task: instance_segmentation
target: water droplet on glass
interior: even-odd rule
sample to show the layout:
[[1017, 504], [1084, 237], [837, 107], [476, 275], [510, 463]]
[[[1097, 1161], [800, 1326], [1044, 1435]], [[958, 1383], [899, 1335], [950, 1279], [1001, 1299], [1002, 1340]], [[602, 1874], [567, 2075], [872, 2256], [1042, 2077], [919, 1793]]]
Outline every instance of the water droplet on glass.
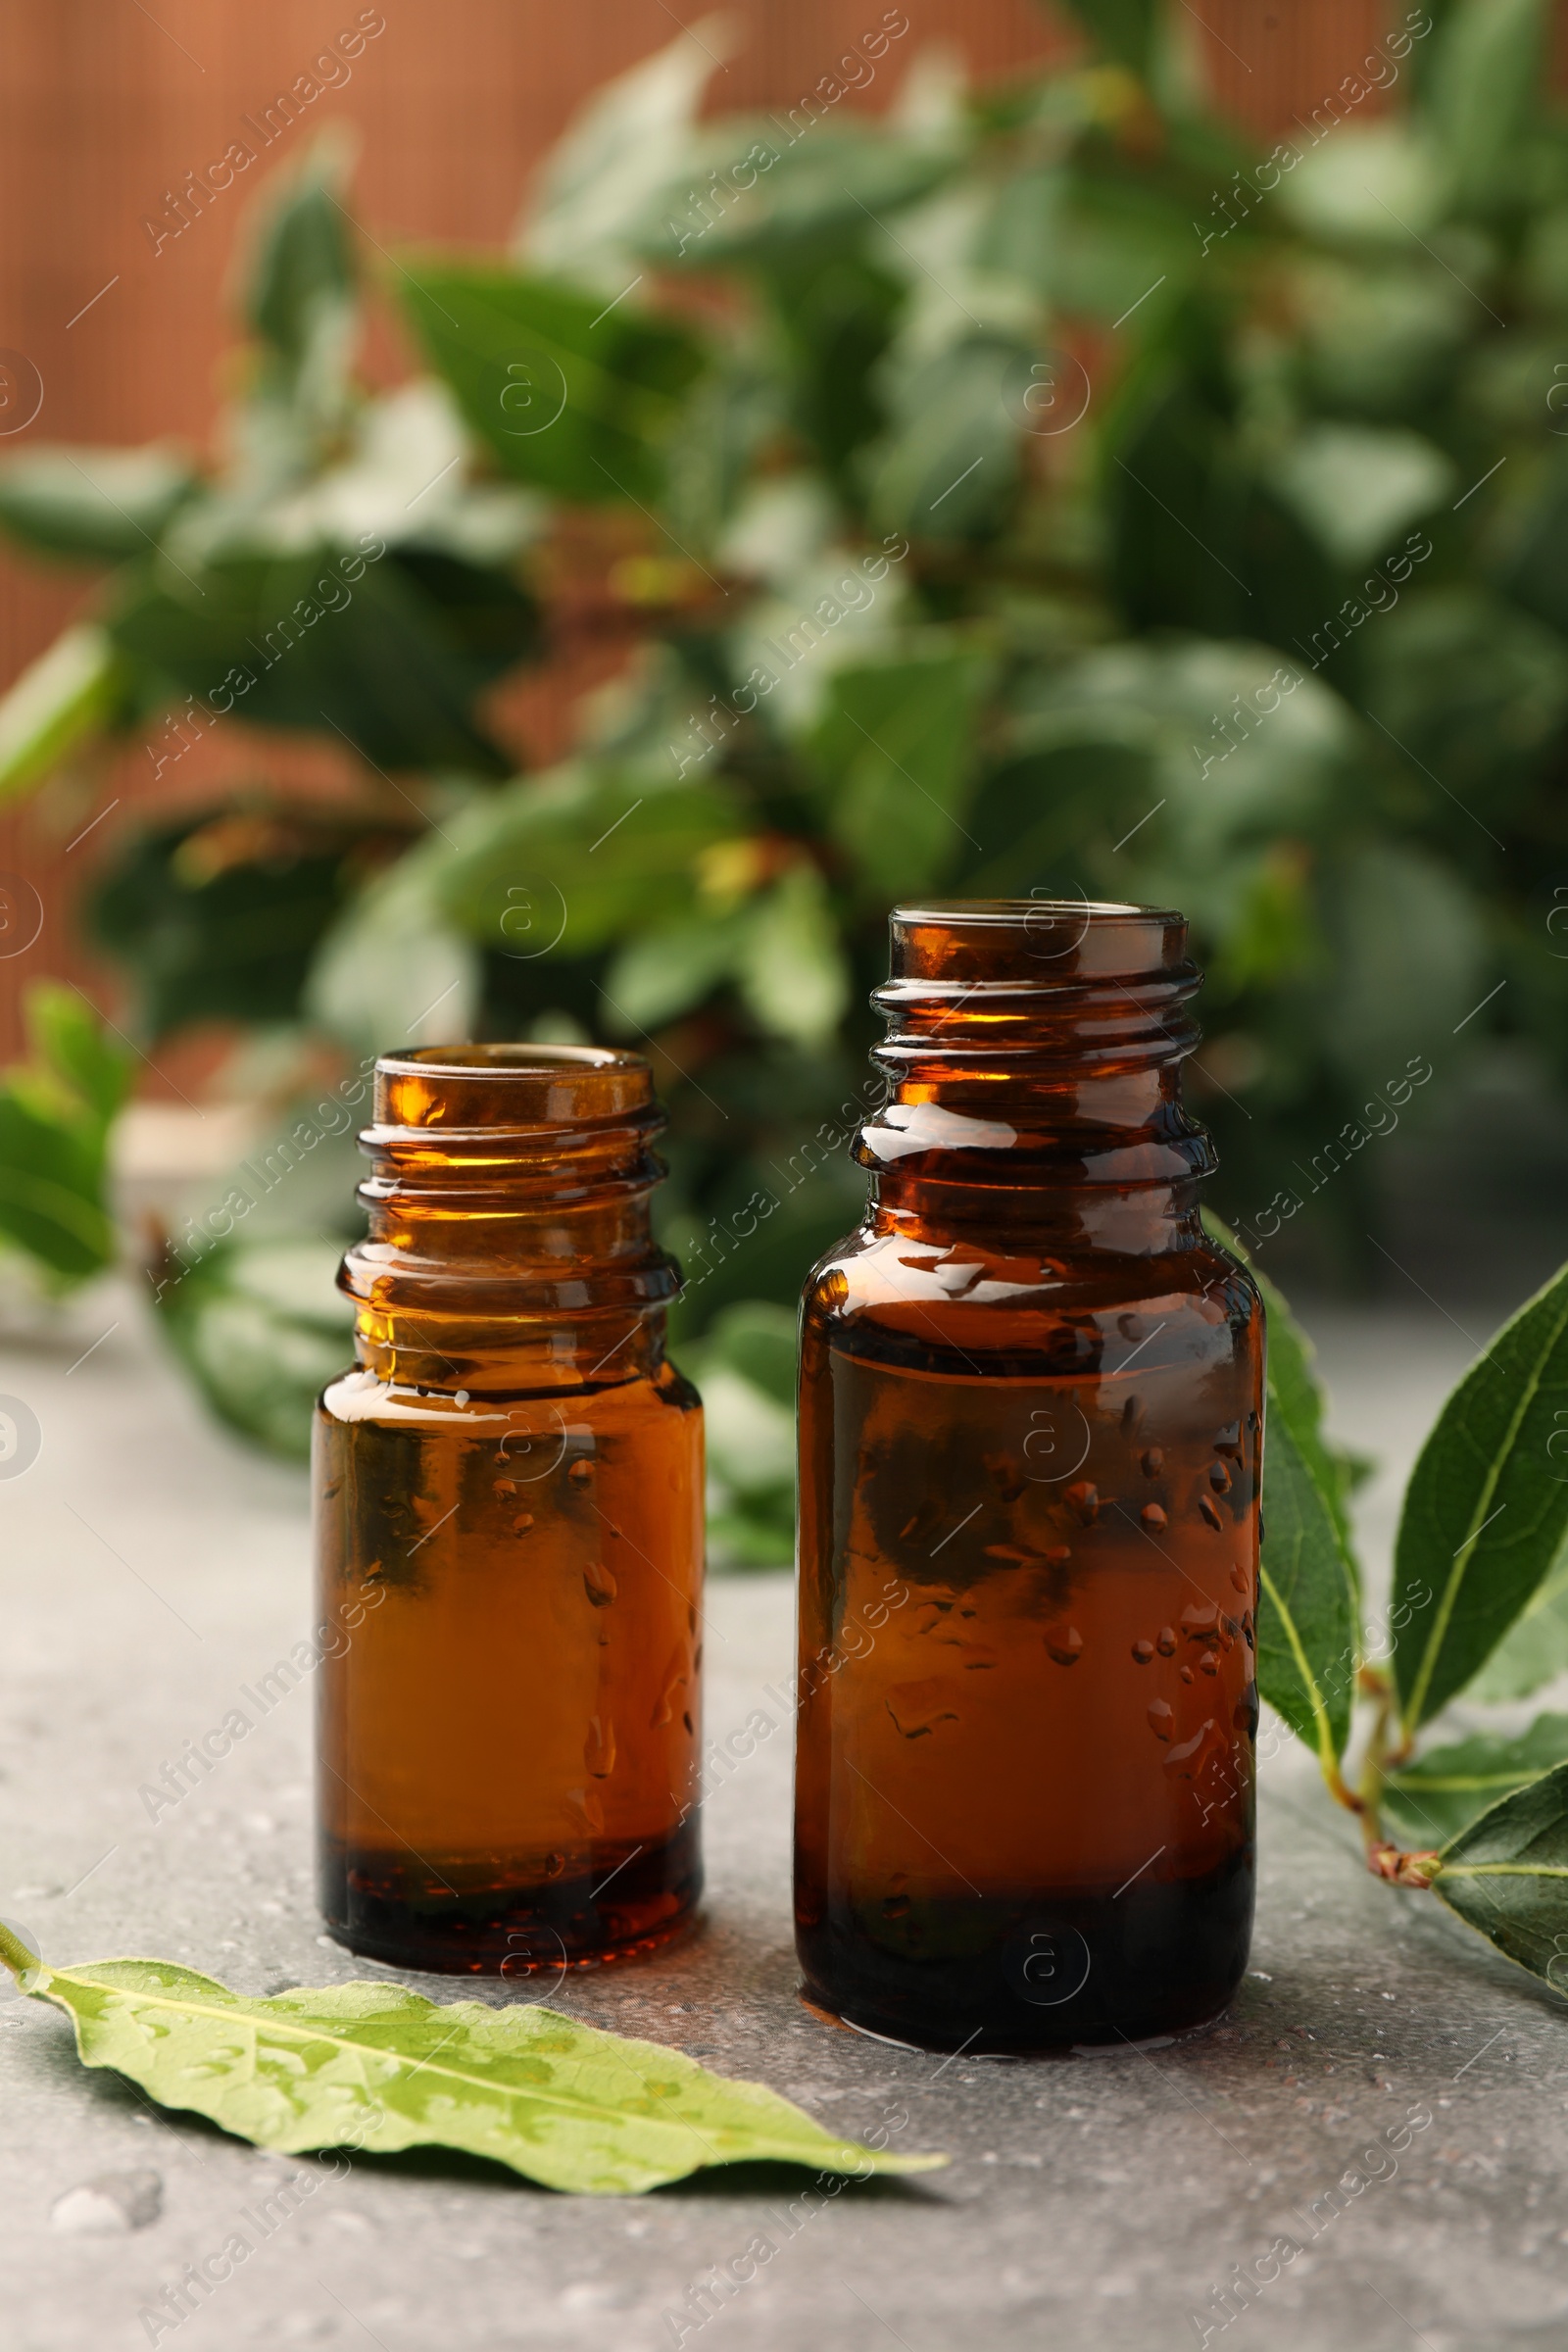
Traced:
[[1206, 1769], [1211, 1755], [1224, 1755], [1227, 1744], [1214, 1719], [1205, 1719], [1195, 1736], [1172, 1749], [1165, 1761], [1165, 1771], [1175, 1776], [1198, 1780]]
[[511, 1524], [512, 1533], [520, 1536], [527, 1534], [534, 1525], [533, 1514], [523, 1513], [515, 1517]]
[[1200, 1667], [1202, 1672], [1210, 1676], [1217, 1675], [1218, 1665], [1217, 1654], [1210, 1650], [1200, 1659]]
[[1092, 1482], [1080, 1481], [1065, 1489], [1065, 1500], [1085, 1527], [1093, 1525], [1098, 1517], [1101, 1503], [1097, 1488]]
[[1145, 1475], [1151, 1478], [1159, 1476], [1163, 1466], [1163, 1450], [1158, 1447], [1151, 1447], [1141, 1455], [1141, 1466]]
[[502, 1477], [494, 1480], [492, 1492], [499, 1500], [512, 1496], [516, 1491], [515, 1482], [509, 1478]]
[[1250, 1574], [1244, 1564], [1237, 1562], [1231, 1567], [1230, 1580], [1235, 1590], [1244, 1596], [1249, 1593], [1250, 1586]]
[[1180, 1629], [1189, 1641], [1207, 1642], [1213, 1639], [1219, 1624], [1219, 1612], [1217, 1603], [1191, 1603], [1183, 1610]]
[[1179, 1670], [1180, 1678], [1184, 1684], [1191, 1685], [1194, 1679], [1192, 1668], [1184, 1664]]
[[592, 1484], [595, 1474], [595, 1465], [590, 1459], [580, 1457], [571, 1463], [568, 1472], [568, 1478], [575, 1485], [581, 1488]]
[[1124, 1437], [1131, 1438], [1141, 1417], [1142, 1405], [1138, 1397], [1129, 1396], [1124, 1403], [1121, 1418], [1121, 1426]]
[[1240, 1434], [1240, 1423], [1233, 1422], [1222, 1429], [1213, 1442], [1215, 1451], [1239, 1459], [1241, 1454]]
[[1208, 1494], [1201, 1494], [1199, 1500], [1200, 1513], [1210, 1527], [1216, 1530], [1223, 1529], [1223, 1518], [1217, 1506]]
[[590, 1720], [589, 1732], [583, 1747], [584, 1762], [589, 1772], [597, 1779], [608, 1778], [613, 1771], [616, 1749], [615, 1736], [612, 1723], [596, 1715]]
[[1002, 1499], [1009, 1503], [1017, 1500], [1023, 1492], [1023, 1482], [1016, 1464], [1009, 1455], [984, 1456], [984, 1464]]
[[686, 1691], [688, 1678], [684, 1671], [675, 1671], [668, 1682], [651, 1718], [654, 1729], [672, 1723], [682, 1702], [682, 1694]]
[[1125, 1312], [1118, 1316], [1118, 1330], [1124, 1338], [1131, 1342], [1141, 1341], [1146, 1335], [1146, 1326], [1142, 1317], [1133, 1312]]
[[585, 1787], [582, 1790], [567, 1791], [568, 1801], [579, 1811], [589, 1831], [596, 1837], [603, 1835], [605, 1824], [603, 1799], [597, 1790]]
[[1057, 1664], [1066, 1667], [1076, 1663], [1084, 1648], [1083, 1638], [1076, 1628], [1068, 1626], [1049, 1629], [1044, 1638], [1048, 1653]]
[[1143, 1665], [1151, 1663], [1155, 1653], [1154, 1644], [1146, 1639], [1141, 1639], [1133, 1642], [1131, 1653], [1136, 1663]]
[[1223, 1459], [1217, 1459], [1209, 1465], [1208, 1480], [1211, 1489], [1217, 1494], [1224, 1494], [1229, 1492], [1232, 1482], [1232, 1475], [1229, 1467]]
[[1168, 1658], [1174, 1655], [1177, 1645], [1174, 1630], [1169, 1625], [1161, 1628], [1156, 1640], [1156, 1646], [1161, 1655]]
[[565, 1856], [559, 1852], [551, 1852], [545, 1857], [544, 1874], [547, 1880], [556, 1880], [564, 1874], [565, 1867]]
[[902, 1919], [909, 1913], [910, 1903], [908, 1896], [901, 1894], [887, 1898], [882, 1905], [883, 1916], [890, 1920]]
[[589, 1601], [597, 1608], [605, 1607], [613, 1602], [617, 1595], [618, 1587], [612, 1572], [601, 1562], [596, 1561], [587, 1565], [583, 1572], [583, 1584]]
[[886, 1706], [897, 1730], [908, 1740], [932, 1735], [940, 1725], [960, 1720], [955, 1687], [945, 1679], [934, 1677], [893, 1686], [886, 1694]]
[[1152, 1702], [1148, 1711], [1148, 1722], [1155, 1737], [1163, 1740], [1169, 1740], [1174, 1727], [1174, 1711], [1164, 1699]]
[[1140, 1517], [1144, 1526], [1152, 1532], [1157, 1533], [1165, 1529], [1167, 1522], [1167, 1515], [1163, 1508], [1154, 1502], [1142, 1507]]

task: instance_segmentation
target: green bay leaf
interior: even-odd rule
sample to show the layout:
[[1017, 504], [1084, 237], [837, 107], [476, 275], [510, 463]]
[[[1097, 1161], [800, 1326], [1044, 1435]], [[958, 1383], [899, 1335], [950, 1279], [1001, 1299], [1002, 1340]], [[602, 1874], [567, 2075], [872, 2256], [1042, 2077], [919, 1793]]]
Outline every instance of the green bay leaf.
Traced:
[[1487, 1731], [1431, 1751], [1388, 1777], [1381, 1807], [1394, 1832], [1412, 1847], [1431, 1847], [1452, 1838], [1514, 1790], [1526, 1787], [1568, 1759], [1568, 1714], [1541, 1714], [1524, 1733], [1511, 1737]]
[[1313, 1749], [1332, 1788], [1338, 1785], [1338, 1761], [1348, 1740], [1360, 1650], [1358, 1630], [1359, 1583], [1346, 1501], [1347, 1481], [1323, 1435], [1324, 1398], [1314, 1370], [1312, 1347], [1277, 1288], [1253, 1266], [1250, 1255], [1219, 1218], [1205, 1207], [1201, 1219], [1210, 1240], [1247, 1266], [1263, 1298], [1266, 1321], [1266, 1404], [1256, 1673], [1261, 1695]]
[[254, 2144], [291, 2154], [345, 2146], [377, 2153], [437, 2144], [492, 2159], [551, 2188], [594, 2194], [639, 2193], [707, 2168], [756, 2159], [793, 2163], [835, 2174], [916, 2172], [945, 2164], [945, 2156], [879, 2152], [830, 2133], [765, 2085], [720, 2078], [677, 2051], [605, 2032], [537, 2004], [493, 2008], [475, 2001], [437, 2003], [391, 1984], [357, 1982], [250, 1999], [208, 1977], [161, 1960], [129, 1959], [53, 1970], [0, 1926], [0, 1956], [31, 1996], [50, 2000], [71, 2015], [82, 2062], [125, 2074], [163, 2106], [195, 2111]]
[[1347, 1457], [1327, 1441], [1324, 1429], [1325, 1397], [1315, 1370], [1315, 1350], [1276, 1285], [1249, 1258], [1249, 1269], [1262, 1297], [1266, 1313], [1268, 1402], [1276, 1427], [1282, 1419], [1310, 1472], [1333, 1520], [1353, 1592], [1359, 1594], [1359, 1578], [1348, 1504]]
[[1444, 1848], [1431, 1887], [1440, 1899], [1508, 1957], [1559, 1991], [1568, 1992], [1568, 1763], [1563, 1763], [1494, 1805]]
[[1568, 1670], [1568, 1545], [1560, 1546], [1552, 1569], [1483, 1668], [1467, 1687], [1467, 1699], [1485, 1704], [1505, 1703], [1528, 1696]]
[[1568, 1526], [1568, 1267], [1513, 1316], [1448, 1397], [1422, 1450], [1407, 1488], [1396, 1544], [1392, 1615], [1397, 1632], [1393, 1664], [1404, 1724], [1412, 1732], [1456, 1694], [1480, 1669], [1549, 1572]]
[[1330, 1506], [1270, 1389], [1264, 1455], [1264, 1537], [1261, 1553], [1257, 1622], [1257, 1681], [1262, 1696], [1317, 1754], [1325, 1776], [1334, 1786], [1348, 1734], [1357, 1657], [1355, 1591]]

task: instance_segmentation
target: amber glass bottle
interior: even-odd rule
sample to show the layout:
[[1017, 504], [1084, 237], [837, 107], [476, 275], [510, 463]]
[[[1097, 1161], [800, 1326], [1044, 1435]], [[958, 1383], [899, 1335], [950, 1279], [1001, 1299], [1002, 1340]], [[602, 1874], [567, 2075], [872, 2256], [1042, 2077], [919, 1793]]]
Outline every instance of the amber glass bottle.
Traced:
[[662, 1123], [646, 1063], [633, 1054], [571, 1048], [465, 1046], [388, 1056], [376, 1066], [367, 1239], [348, 1251], [340, 1281], [358, 1303], [357, 1367], [327, 1387], [318, 1409], [315, 1456], [323, 1661], [318, 1673], [320, 1902], [333, 1935], [356, 1950], [410, 1967], [533, 1978], [654, 1948], [689, 1920], [702, 1883], [696, 1818], [703, 1498], [701, 1403], [663, 1354], [664, 1317], [679, 1272], [649, 1233], [649, 1197], [663, 1171], [650, 1146]]
[[876, 995], [891, 1033], [877, 1054], [889, 1090], [855, 1148], [871, 1180], [865, 1223], [817, 1266], [805, 1293], [801, 1394], [800, 1654], [796, 1880], [798, 1942], [809, 1999], [864, 2030], [930, 2047], [1015, 2050], [1162, 2036], [1214, 2018], [1244, 1972], [1253, 1904], [1254, 1654], [1263, 1327], [1254, 1286], [1201, 1232], [1197, 1197], [1212, 1149], [1182, 1108], [1179, 1068], [1200, 1035], [1186, 1005], [1199, 985], [1181, 916], [1130, 906], [999, 901], [896, 910], [891, 982]]

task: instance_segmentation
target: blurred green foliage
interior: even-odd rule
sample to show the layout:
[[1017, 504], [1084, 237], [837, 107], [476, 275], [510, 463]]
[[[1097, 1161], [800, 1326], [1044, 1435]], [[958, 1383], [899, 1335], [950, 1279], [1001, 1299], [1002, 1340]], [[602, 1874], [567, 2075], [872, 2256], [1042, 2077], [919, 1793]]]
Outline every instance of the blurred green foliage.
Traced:
[[107, 1152], [110, 1129], [129, 1086], [130, 1056], [107, 1034], [89, 1004], [74, 989], [42, 982], [28, 991], [25, 1006], [30, 1052], [27, 1060], [0, 1073], [0, 1241], [26, 1255], [48, 1289], [64, 1290], [112, 1264], [118, 1244], [107, 1202]]
[[[758, 1470], [720, 1467], [738, 1553], [754, 1555], [789, 1517], [765, 1409], [784, 1400], [770, 1348], [809, 1261], [856, 1217], [863, 1186], [847, 1158], [895, 896], [1077, 894], [1183, 906], [1209, 978], [1192, 1093], [1222, 1142], [1221, 1203], [1243, 1230], [1413, 1059], [1447, 1073], [1502, 1031], [1568, 1072], [1568, 969], [1551, 925], [1568, 886], [1568, 122], [1546, 74], [1544, 0], [1458, 0], [1415, 10], [1279, 142], [1243, 136], [1207, 104], [1191, 12], [1146, 0], [1082, 1], [1083, 62], [972, 91], [930, 56], [905, 63], [892, 10], [860, 64], [901, 87], [885, 116], [855, 112], [834, 74], [786, 115], [697, 120], [708, 57], [685, 37], [599, 94], [564, 138], [506, 259], [403, 255], [384, 281], [432, 372], [375, 398], [353, 375], [358, 263], [323, 152], [271, 213], [253, 261], [251, 371], [211, 475], [170, 452], [31, 451], [0, 468], [0, 527], [43, 556], [114, 564], [96, 615], [0, 709], [0, 779], [22, 784], [105, 721], [140, 728], [154, 762], [208, 713], [334, 729], [366, 761], [364, 838], [323, 841], [208, 855], [214, 812], [130, 845], [97, 896], [99, 929], [131, 969], [148, 1034], [203, 1013], [316, 1025], [359, 1051], [459, 1032], [608, 1040], [649, 1049], [671, 1115], [664, 1225], [692, 1279], [679, 1318], [714, 1380], [746, 1389]], [[600, 553], [599, 600], [641, 643], [625, 675], [585, 703], [573, 756], [549, 774], [510, 777], [484, 690], [579, 610], [584, 548]], [[1357, 1146], [1316, 1206], [1350, 1232], [1370, 1221]]]

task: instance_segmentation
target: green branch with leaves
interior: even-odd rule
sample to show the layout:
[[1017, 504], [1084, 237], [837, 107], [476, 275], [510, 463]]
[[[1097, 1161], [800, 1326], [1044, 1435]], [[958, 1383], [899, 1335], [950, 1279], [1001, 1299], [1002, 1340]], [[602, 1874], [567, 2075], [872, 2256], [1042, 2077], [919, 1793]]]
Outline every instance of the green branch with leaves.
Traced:
[[[1369, 1870], [1389, 1883], [1431, 1891], [1501, 1951], [1560, 1991], [1568, 1992], [1568, 1715], [1543, 1714], [1522, 1734], [1479, 1731], [1452, 1742], [1417, 1749], [1421, 1733], [1459, 1697], [1519, 1699], [1554, 1679], [1568, 1661], [1568, 1266], [1511, 1317], [1449, 1396], [1425, 1442], [1406, 1488], [1396, 1547], [1386, 1665], [1363, 1655], [1360, 1580], [1348, 1530], [1347, 1463], [1323, 1440], [1323, 1402], [1307, 1345], [1277, 1289], [1250, 1264], [1266, 1301], [1268, 1368], [1257, 1667], [1260, 1693], [1316, 1756], [1330, 1793], [1360, 1820]], [[1345, 1773], [1358, 1697], [1369, 1711], [1354, 1783]], [[1234, 1237], [1209, 1217], [1211, 1237], [1246, 1258]]]

